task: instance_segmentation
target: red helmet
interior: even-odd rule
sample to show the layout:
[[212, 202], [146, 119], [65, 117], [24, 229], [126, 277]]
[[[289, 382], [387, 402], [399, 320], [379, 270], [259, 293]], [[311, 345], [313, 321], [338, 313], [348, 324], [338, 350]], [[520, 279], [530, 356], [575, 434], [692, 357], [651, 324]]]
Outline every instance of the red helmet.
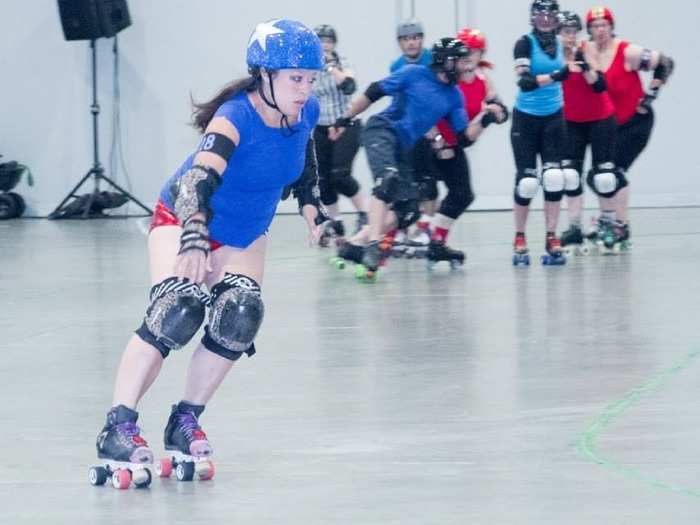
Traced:
[[484, 34], [478, 29], [464, 28], [457, 34], [457, 39], [461, 41], [469, 50], [479, 50], [486, 51], [486, 39]]
[[591, 8], [588, 12], [586, 16], [586, 23], [588, 27], [594, 20], [603, 19], [607, 20], [614, 27], [614, 18], [612, 12], [608, 7], [602, 6], [596, 6]]

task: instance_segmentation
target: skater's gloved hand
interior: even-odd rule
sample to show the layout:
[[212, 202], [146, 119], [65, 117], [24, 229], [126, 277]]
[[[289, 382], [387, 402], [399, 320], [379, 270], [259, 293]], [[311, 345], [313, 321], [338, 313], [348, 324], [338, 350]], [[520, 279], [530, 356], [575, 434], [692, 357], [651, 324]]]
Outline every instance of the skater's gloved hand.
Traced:
[[180, 278], [185, 278], [198, 284], [203, 282], [207, 272], [211, 272], [209, 233], [203, 214], [198, 213], [186, 221], [182, 228], [182, 232], [180, 240], [180, 249], [175, 261], [174, 270], [175, 275]]

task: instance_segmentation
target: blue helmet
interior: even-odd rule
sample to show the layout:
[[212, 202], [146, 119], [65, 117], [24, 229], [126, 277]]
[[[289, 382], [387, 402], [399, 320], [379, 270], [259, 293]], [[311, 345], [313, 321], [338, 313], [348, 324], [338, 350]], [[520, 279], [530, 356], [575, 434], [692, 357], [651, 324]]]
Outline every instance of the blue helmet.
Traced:
[[287, 19], [275, 19], [257, 25], [249, 40], [247, 51], [247, 63], [249, 67], [258, 67], [270, 70], [289, 69], [302, 69], [319, 70], [323, 68], [324, 62], [324, 57], [319, 37], [311, 30], [300, 22]]

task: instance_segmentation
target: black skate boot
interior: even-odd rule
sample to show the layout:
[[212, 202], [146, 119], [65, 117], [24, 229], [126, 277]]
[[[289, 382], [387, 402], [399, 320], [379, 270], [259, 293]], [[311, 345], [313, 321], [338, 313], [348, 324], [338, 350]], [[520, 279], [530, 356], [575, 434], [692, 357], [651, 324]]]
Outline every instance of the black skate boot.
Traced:
[[339, 220], [331, 220], [326, 223], [322, 234], [319, 240], [319, 247], [330, 247], [334, 242], [337, 247], [344, 243], [345, 232], [345, 228], [342, 220], [338, 219]]
[[337, 268], [341, 270], [345, 268], [347, 262], [351, 262], [357, 264], [361, 264], [364, 253], [364, 247], [347, 242], [338, 248], [337, 256], [330, 259], [330, 262]]
[[589, 249], [584, 243], [585, 239], [581, 227], [575, 224], [571, 224], [569, 228], [562, 233], [560, 240], [562, 249], [566, 255], [574, 255], [572, 254], [586, 255], [589, 253]]
[[452, 269], [455, 269], [464, 264], [465, 258], [464, 252], [450, 248], [443, 241], [431, 240], [428, 246], [426, 257], [428, 261], [428, 269], [431, 271], [436, 264], [441, 261], [448, 261]]
[[365, 247], [362, 259], [362, 264], [356, 267], [356, 277], [359, 279], [363, 279], [371, 282], [372, 281], [376, 280], [377, 272], [383, 260], [382, 252], [379, 245], [379, 241], [372, 241]]
[[161, 460], [156, 466], [156, 471], [160, 477], [169, 477], [174, 467], [179, 481], [191, 481], [196, 473], [201, 480], [212, 479], [214, 472], [214, 464], [208, 458], [213, 454], [213, 450], [204, 432], [199, 425], [198, 419], [205, 407], [201, 405], [193, 405], [183, 401], [173, 406], [164, 434], [164, 447], [169, 457]]
[[137, 412], [123, 405], [119, 405], [108, 412], [106, 422], [96, 441], [97, 455], [103, 462], [102, 466], [91, 467], [89, 472], [90, 482], [94, 485], [103, 485], [111, 476], [113, 487], [121, 489], [126, 489], [133, 483], [136, 488], [144, 488], [151, 484], [151, 473], [147, 466], [153, 463], [153, 453], [145, 440], [140, 435], [140, 430], [136, 423], [138, 416]]

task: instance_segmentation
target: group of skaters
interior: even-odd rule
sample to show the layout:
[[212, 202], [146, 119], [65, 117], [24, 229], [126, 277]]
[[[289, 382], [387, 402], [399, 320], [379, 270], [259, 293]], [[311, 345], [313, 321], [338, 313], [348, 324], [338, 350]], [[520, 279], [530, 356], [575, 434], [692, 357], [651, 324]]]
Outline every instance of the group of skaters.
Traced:
[[[391, 75], [371, 83], [360, 96], [351, 66], [336, 52], [337, 36], [332, 27], [322, 26], [315, 32], [296, 20], [278, 19], [258, 24], [245, 49], [249, 75], [226, 84], [210, 101], [194, 104], [193, 123], [203, 135], [198, 147], [163, 185], [148, 235], [150, 295], [143, 320], [126, 345], [116, 377], [112, 403], [95, 445], [101, 464], [90, 469], [90, 482], [100, 486], [110, 478], [116, 488], [149, 487], [154, 455], [138, 424], [137, 405], [155, 382], [167, 356], [188, 344], [204, 324], [204, 334], [191, 356], [182, 398], [171, 405], [162, 436], [167, 457], [156, 463], [155, 473], [168, 477], [173, 470], [181, 481], [214, 477], [213, 448], [199, 421], [205, 408], [238, 358], [256, 354], [255, 339], [264, 318], [263, 281], [268, 232], [281, 197], [295, 196], [312, 242], [320, 242], [329, 229], [345, 239], [339, 253], [374, 275], [399, 232], [414, 225], [427, 240], [427, 258], [462, 263], [464, 254], [447, 246], [449, 230], [474, 199], [465, 152], [490, 125], [503, 125], [510, 116], [487, 74], [491, 64], [485, 60], [486, 39], [479, 30], [464, 29], [455, 37], [440, 38], [429, 51], [423, 47], [423, 28], [415, 20], [400, 24], [396, 35], [403, 54], [391, 67]], [[653, 122], [651, 103], [672, 70], [673, 62], [665, 55], [615, 39], [613, 14], [606, 8], [593, 8], [585, 19], [591, 39], [579, 44], [580, 19], [572, 13], [561, 13], [555, 0], [534, 0], [531, 9], [532, 31], [517, 41], [514, 53], [519, 94], [513, 112], [511, 137], [517, 168], [515, 184], [516, 257], [526, 257], [525, 228], [529, 204], [541, 185], [544, 190], [548, 257], [561, 258], [561, 244], [555, 235], [562, 196], [570, 198], [568, 239], [580, 234], [583, 154], [590, 143], [594, 162], [585, 180], [601, 198], [600, 233], [628, 239], [626, 171], [647, 143]], [[372, 196], [366, 201], [352, 175], [352, 160], [363, 143], [375, 181]], [[339, 194], [350, 198], [360, 213], [355, 235], [344, 231], [337, 202]], [[356, 117], [385, 95], [394, 98], [390, 106], [361, 125]], [[653, 79], [645, 95], [637, 71], [653, 71]], [[448, 194], [437, 202], [436, 180], [444, 181]], [[536, 170], [539, 155], [543, 173]]]
[[[432, 263], [444, 260], [462, 264], [465, 254], [446, 245], [450, 228], [474, 200], [465, 148], [471, 146], [487, 126], [507, 122], [510, 113], [497, 94], [488, 71], [493, 65], [485, 59], [486, 37], [479, 29], [463, 28], [456, 37], [439, 39], [430, 50], [423, 46], [424, 30], [419, 22], [412, 20], [398, 24], [396, 37], [403, 54], [390, 65], [390, 76], [371, 84], [362, 95], [351, 97], [356, 85], [351, 72], [343, 76], [343, 62], [336, 53], [337, 33], [327, 24], [316, 29], [326, 51], [327, 71], [322, 71], [316, 92], [322, 108], [327, 108], [327, 118], [316, 136], [322, 201], [328, 208], [331, 220], [324, 234], [324, 241], [334, 235], [340, 243], [338, 256], [362, 265], [371, 277], [388, 255], [424, 256]], [[652, 103], [674, 68], [671, 57], [617, 38], [614, 33], [615, 19], [608, 7], [595, 7], [586, 12], [585, 25], [575, 12], [560, 10], [557, 0], [533, 0], [530, 9], [531, 32], [518, 39], [514, 47], [515, 77], [519, 89], [512, 112], [511, 142], [516, 168], [514, 203], [515, 234], [513, 264], [530, 264], [526, 227], [530, 203], [542, 186], [546, 231], [544, 264], [565, 264], [564, 251], [584, 251], [587, 239], [604, 251], [623, 249], [630, 244], [628, 170], [649, 141], [654, 119]], [[352, 161], [359, 147], [360, 134], [375, 183], [370, 200], [365, 204], [351, 171]], [[582, 227], [583, 186], [587, 185], [599, 197], [600, 213], [595, 228], [586, 233]], [[347, 235], [337, 204], [338, 193], [350, 197], [359, 213], [358, 230], [353, 236]], [[382, 96], [394, 97], [390, 108], [369, 118], [361, 134], [358, 115]], [[569, 227], [557, 238], [561, 202], [567, 196]], [[443, 201], [438, 201], [437, 180], [443, 181], [447, 191]], [[639, 72], [652, 72], [648, 88], [644, 90]], [[589, 144], [591, 151], [590, 169], [584, 171], [584, 155]], [[462, 94], [462, 106], [457, 107], [458, 91]]]

